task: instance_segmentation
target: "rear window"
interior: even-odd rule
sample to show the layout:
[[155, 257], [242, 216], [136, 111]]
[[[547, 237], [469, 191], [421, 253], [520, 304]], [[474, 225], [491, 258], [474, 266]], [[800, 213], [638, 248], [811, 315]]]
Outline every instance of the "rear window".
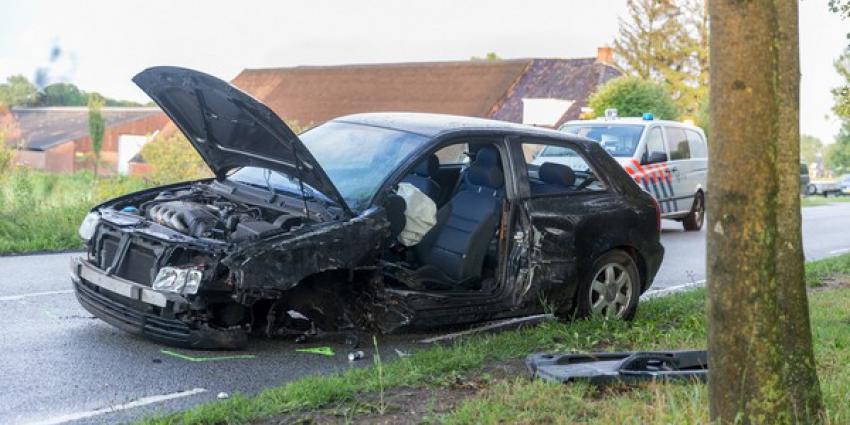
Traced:
[[691, 158], [690, 148], [686, 134], [684, 129], [673, 127], [665, 127], [666, 139], [670, 160], [686, 160]]
[[701, 135], [697, 132], [692, 130], [685, 130], [686, 132], [691, 158], [707, 158], [707, 149], [705, 141]]
[[569, 124], [560, 128], [566, 133], [586, 137], [596, 141], [614, 157], [632, 157], [638, 145], [645, 127], [641, 125], [615, 124], [610, 125], [600, 124]]

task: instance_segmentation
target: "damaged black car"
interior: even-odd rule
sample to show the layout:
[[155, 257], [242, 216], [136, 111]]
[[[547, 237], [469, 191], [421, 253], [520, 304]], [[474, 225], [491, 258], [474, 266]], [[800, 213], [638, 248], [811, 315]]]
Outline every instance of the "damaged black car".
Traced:
[[[484, 119], [417, 113], [372, 113], [339, 117], [296, 136], [272, 110], [224, 81], [196, 71], [159, 66], [138, 74], [133, 81], [163, 109], [211, 168], [214, 178], [159, 187], [116, 198], [94, 208], [79, 227], [88, 254], [72, 261], [72, 279], [79, 302], [94, 315], [117, 327], [170, 345], [198, 348], [242, 348], [250, 335], [300, 336], [326, 332], [389, 332], [427, 329], [546, 312], [563, 317], [600, 316], [629, 320], [635, 313], [640, 295], [651, 285], [662, 259], [659, 207], [596, 142], [558, 132]], [[558, 152], [558, 163], [539, 158], [542, 150]]]

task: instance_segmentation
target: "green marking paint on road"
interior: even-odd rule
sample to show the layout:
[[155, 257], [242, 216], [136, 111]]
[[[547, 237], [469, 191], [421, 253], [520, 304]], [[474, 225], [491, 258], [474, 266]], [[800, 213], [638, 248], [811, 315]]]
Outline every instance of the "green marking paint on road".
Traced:
[[178, 358], [184, 360], [194, 362], [217, 361], [228, 360], [251, 359], [257, 358], [255, 357], [257, 356], [248, 354], [242, 355], [213, 356], [199, 357], [191, 356], [166, 349], [162, 349], [159, 351], [163, 354]]
[[335, 354], [333, 350], [329, 347], [316, 347], [314, 348], [307, 348], [297, 349], [294, 351], [298, 352], [316, 354], [328, 356], [334, 356]]

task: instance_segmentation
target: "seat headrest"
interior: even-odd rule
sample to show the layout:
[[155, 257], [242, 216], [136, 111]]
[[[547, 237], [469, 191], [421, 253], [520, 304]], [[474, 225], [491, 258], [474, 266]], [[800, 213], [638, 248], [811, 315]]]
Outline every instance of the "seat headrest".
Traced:
[[499, 158], [497, 149], [487, 146], [486, 146], [479, 149], [476, 154], [474, 163], [478, 164], [483, 165], [490, 167], [499, 167]]
[[414, 173], [420, 176], [425, 177], [435, 177], [439, 169], [439, 159], [435, 154], [431, 154], [426, 158], [419, 163], [414, 170]]
[[572, 187], [575, 182], [575, 174], [572, 168], [566, 165], [549, 162], [546, 162], [539, 166], [539, 179], [546, 183], [567, 187]]
[[498, 167], [481, 165], [476, 161], [473, 165], [469, 167], [466, 173], [467, 182], [472, 185], [486, 187], [492, 189], [500, 189], [504, 184], [504, 175]]

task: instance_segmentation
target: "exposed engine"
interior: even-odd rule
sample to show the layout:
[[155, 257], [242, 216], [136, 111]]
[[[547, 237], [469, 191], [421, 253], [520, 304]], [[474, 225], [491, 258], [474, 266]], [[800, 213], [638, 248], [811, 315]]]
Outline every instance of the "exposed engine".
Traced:
[[230, 201], [219, 195], [195, 189], [175, 192], [162, 192], [155, 198], [142, 204], [138, 212], [155, 222], [185, 234], [201, 238], [209, 238], [232, 241], [250, 240], [289, 230], [293, 227], [302, 224], [301, 217], [278, 211]]

